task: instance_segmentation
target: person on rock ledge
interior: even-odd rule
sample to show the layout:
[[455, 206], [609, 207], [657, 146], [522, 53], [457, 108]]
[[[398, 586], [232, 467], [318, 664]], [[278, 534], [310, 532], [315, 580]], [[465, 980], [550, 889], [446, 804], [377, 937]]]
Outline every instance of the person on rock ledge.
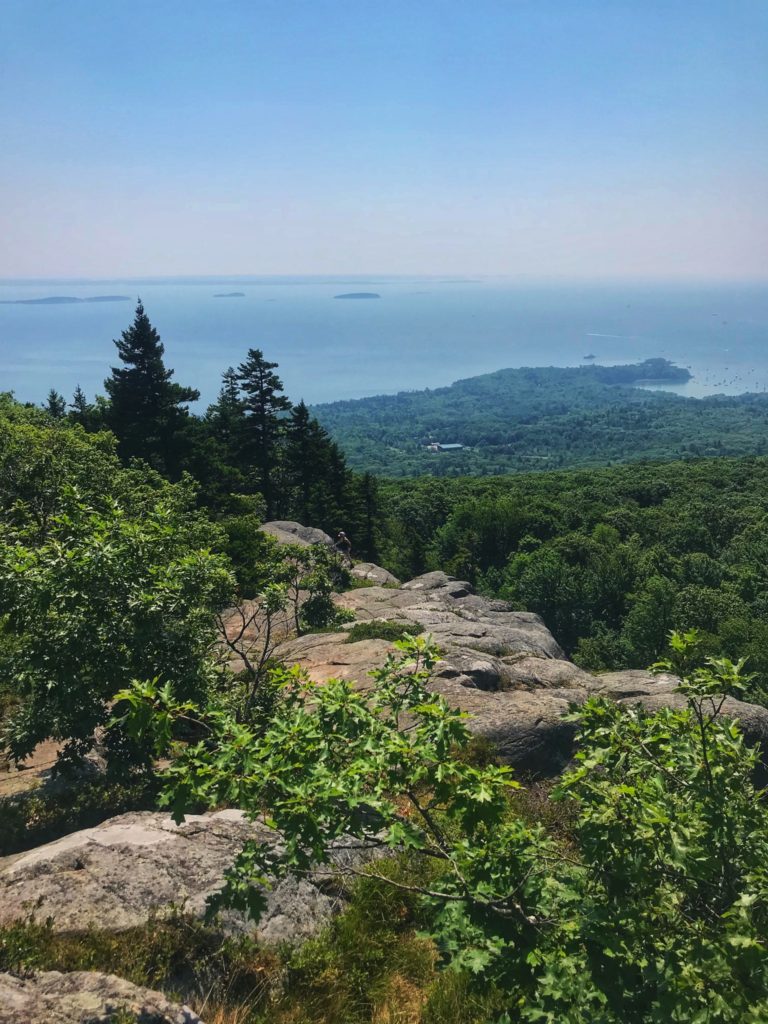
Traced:
[[352, 563], [351, 550], [351, 542], [346, 534], [342, 529], [338, 533], [334, 546], [337, 551], [351, 563]]

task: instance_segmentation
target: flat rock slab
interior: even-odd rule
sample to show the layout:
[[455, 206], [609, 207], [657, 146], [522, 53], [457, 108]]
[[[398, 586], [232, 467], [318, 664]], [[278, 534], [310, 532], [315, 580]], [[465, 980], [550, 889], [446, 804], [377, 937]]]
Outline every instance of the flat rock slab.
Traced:
[[117, 1020], [139, 1024], [203, 1024], [199, 1016], [187, 1007], [170, 1001], [161, 993], [137, 986], [115, 976], [94, 972], [43, 972], [22, 979], [8, 974], [0, 974], [0, 1020], [5, 1024], [113, 1024]]
[[374, 619], [392, 619], [416, 623], [426, 632], [431, 633], [440, 648], [464, 648], [499, 657], [517, 654], [529, 654], [540, 657], [563, 659], [564, 654], [539, 616], [532, 613], [514, 611], [504, 602], [486, 600], [475, 595], [467, 582], [456, 580], [439, 571], [416, 578], [397, 589], [382, 587], [370, 587], [348, 592], [338, 597], [338, 603], [352, 611], [358, 621]]
[[289, 665], [300, 664], [314, 681], [322, 683], [334, 678], [357, 683], [360, 689], [369, 689], [372, 685], [371, 670], [382, 665], [394, 647], [390, 642], [379, 639], [363, 640], [347, 644], [348, 632], [323, 634], [308, 634], [282, 643], [275, 652], [275, 657]]
[[679, 678], [668, 673], [654, 674], [647, 670], [623, 670], [619, 671], [602, 673], [592, 679], [591, 692], [617, 700], [654, 695], [670, 694], [675, 692], [680, 683]]
[[[575, 727], [563, 718], [572, 706], [583, 703], [590, 695], [603, 696], [627, 704], [636, 703], [651, 708], [684, 706], [685, 698], [676, 692], [680, 680], [667, 673], [656, 675], [644, 670], [627, 670], [594, 676], [568, 661], [538, 615], [513, 610], [504, 602], [474, 595], [470, 583], [433, 571], [395, 588], [376, 586], [356, 590], [335, 596], [337, 604], [354, 612], [356, 621], [394, 620], [431, 634], [442, 653], [429, 686], [467, 714], [469, 730], [493, 742], [502, 760], [534, 776], [558, 774], [572, 757]], [[361, 690], [372, 687], [371, 670], [382, 665], [393, 646], [384, 640], [364, 640], [349, 645], [346, 632], [305, 636], [280, 645], [275, 655], [284, 661], [301, 665], [312, 679], [322, 682], [334, 677], [357, 682]], [[739, 719], [749, 743], [760, 743], [768, 755], [768, 710], [730, 699], [723, 705], [723, 714]]]
[[[52, 917], [55, 931], [68, 932], [89, 929], [117, 931], [141, 925], [154, 916], [164, 916], [176, 910], [202, 918], [207, 898], [222, 887], [224, 874], [247, 838], [276, 843], [276, 835], [264, 825], [250, 823], [241, 811], [228, 810], [202, 815], [191, 815], [178, 827], [166, 813], [134, 812], [115, 817], [92, 829], [85, 829], [16, 857], [0, 871], [0, 925], [33, 916], [40, 920]], [[281, 880], [267, 895], [267, 908], [254, 934], [266, 943], [298, 942], [315, 933], [344, 904], [330, 868], [306, 878]], [[254, 932], [254, 923], [236, 912], [225, 912], [220, 918], [221, 929], [230, 934]], [[363, 859], [347, 851], [335, 858], [338, 870]]]
[[262, 525], [260, 529], [282, 544], [295, 544], [303, 547], [307, 547], [313, 544], [322, 544], [333, 548], [334, 543], [331, 537], [320, 529], [304, 526], [298, 522], [290, 521], [272, 521]]

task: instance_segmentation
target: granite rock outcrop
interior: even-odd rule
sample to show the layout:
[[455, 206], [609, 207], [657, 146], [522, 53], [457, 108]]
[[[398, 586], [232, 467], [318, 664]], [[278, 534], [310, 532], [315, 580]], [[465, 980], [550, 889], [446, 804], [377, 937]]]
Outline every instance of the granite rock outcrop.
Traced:
[[[506, 602], [478, 597], [469, 583], [440, 572], [430, 572], [397, 587], [372, 586], [337, 595], [335, 601], [354, 615], [354, 622], [396, 621], [418, 633], [430, 633], [442, 653], [429, 686], [454, 706], [468, 713], [468, 729], [494, 744], [501, 758], [521, 771], [541, 777], [560, 772], [573, 756], [575, 729], [566, 717], [570, 709], [596, 694], [627, 704], [636, 703], [649, 709], [684, 706], [685, 698], [676, 691], [680, 680], [671, 675], [631, 669], [594, 676], [570, 662], [538, 614], [512, 610]], [[286, 662], [300, 664], [318, 683], [334, 677], [355, 681], [362, 690], [371, 687], [370, 671], [381, 664], [393, 646], [383, 639], [367, 639], [350, 643], [348, 629], [336, 633], [312, 634], [288, 640], [279, 646], [275, 656]], [[722, 714], [739, 719], [749, 742], [760, 743], [768, 754], [768, 710], [729, 698], [723, 705]]]
[[[179, 826], [166, 814], [153, 812], [130, 812], [111, 819], [94, 828], [82, 830], [7, 860], [0, 870], [0, 926], [31, 917], [51, 918], [56, 932], [74, 932], [93, 927], [103, 931], [120, 931], [177, 911], [202, 919], [207, 898], [222, 887], [225, 872], [248, 838], [277, 844], [276, 834], [262, 824], [249, 822], [240, 810], [228, 810], [190, 816]], [[267, 905], [255, 935], [266, 943], [297, 943], [313, 934], [345, 904], [335, 876], [347, 866], [362, 863], [363, 855], [346, 849], [335, 856], [333, 865], [304, 878], [284, 878], [267, 892]], [[254, 931], [253, 922], [237, 912], [227, 911], [220, 916], [219, 926], [227, 935]]]
[[138, 1024], [203, 1024], [201, 1018], [189, 1008], [169, 1000], [162, 993], [134, 985], [116, 976], [87, 971], [64, 973], [50, 971], [19, 978], [9, 974], [0, 974], [0, 1018], [5, 1024], [111, 1024], [134, 1021]]

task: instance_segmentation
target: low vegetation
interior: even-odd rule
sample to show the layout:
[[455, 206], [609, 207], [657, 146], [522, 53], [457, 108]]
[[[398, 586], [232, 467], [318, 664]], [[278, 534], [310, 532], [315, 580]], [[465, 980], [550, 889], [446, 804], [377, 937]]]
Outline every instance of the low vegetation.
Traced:
[[593, 697], [574, 715], [580, 731], [576, 766], [565, 774], [553, 795], [576, 809], [567, 841], [516, 812], [510, 795], [521, 788], [508, 769], [491, 763], [481, 767], [455, 756], [470, 740], [462, 716], [425, 688], [435, 654], [423, 638], [400, 642], [402, 656], [387, 659], [368, 698], [343, 681], [314, 686], [297, 676], [259, 740], [223, 713], [174, 703], [166, 693], [139, 685], [118, 695], [129, 707], [124, 724], [139, 737], [154, 736], [158, 754], [168, 754], [174, 718], [196, 718], [206, 730], [206, 741], [179, 749], [165, 775], [164, 801], [180, 817], [190, 801], [217, 807], [225, 795], [254, 816], [263, 813], [286, 842], [281, 854], [268, 844], [247, 843], [210, 906], [211, 914], [228, 905], [258, 917], [264, 907], [263, 878], [306, 873], [312, 865], [328, 864], [333, 845], [352, 841], [367, 850], [404, 851], [418, 865], [415, 878], [401, 879], [369, 865], [364, 873], [416, 898], [441, 960], [503, 998], [506, 1020], [620, 1024], [666, 1019], [734, 1021], [758, 1020], [768, 1012], [768, 961], [764, 944], [768, 914], [768, 807], [752, 781], [759, 753], [746, 747], [738, 727], [719, 717], [725, 695], [744, 693], [743, 665], [710, 658], [696, 665], [695, 635], [672, 637], [672, 659], [658, 667], [682, 672], [688, 707], [648, 714]]
[[[180, 915], [110, 935], [95, 931], [57, 936], [48, 923], [25, 922], [0, 929], [0, 971], [61, 970], [92, 970], [114, 973], [136, 984], [158, 988], [190, 1005], [210, 1024], [367, 1024], [384, 1021], [394, 1024], [482, 1024], [503, 1005], [497, 992], [477, 993], [464, 973], [440, 971], [435, 945], [420, 932], [425, 922], [414, 897], [379, 880], [361, 878], [350, 887], [350, 907], [317, 936], [298, 948], [263, 948], [248, 938], [226, 939], [214, 928]], [[412, 871], [403, 860], [393, 859], [381, 864], [379, 870], [395, 879], [411, 879]]]
[[351, 643], [371, 639], [378, 639], [395, 642], [401, 640], [408, 636], [417, 636], [423, 634], [423, 628], [414, 623], [405, 623], [394, 620], [378, 620], [374, 619], [355, 623], [348, 628], [346, 642]]

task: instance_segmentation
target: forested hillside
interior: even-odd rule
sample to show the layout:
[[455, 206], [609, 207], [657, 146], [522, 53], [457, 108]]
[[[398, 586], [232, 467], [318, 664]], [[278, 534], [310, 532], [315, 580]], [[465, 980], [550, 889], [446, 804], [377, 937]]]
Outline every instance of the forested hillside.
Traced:
[[382, 494], [385, 532], [383, 555], [387, 564], [404, 578], [421, 571], [440, 567], [474, 583], [487, 593], [511, 600], [515, 606], [538, 612], [576, 661], [591, 669], [647, 666], [663, 651], [669, 629], [701, 628], [709, 651], [746, 655], [761, 687], [768, 691], [768, 458], [724, 459], [665, 464], [646, 464], [586, 471], [529, 474], [495, 478], [442, 481], [427, 479], [387, 484]]
[[[506, 371], [462, 381], [450, 388], [320, 407], [320, 413], [345, 424], [360, 412], [377, 413], [382, 436], [397, 438], [462, 421], [478, 449], [426, 454], [412, 441], [415, 458], [453, 473], [490, 453], [480, 440], [538, 436], [540, 447], [560, 454], [518, 456], [525, 474], [384, 482], [348, 469], [343, 453], [302, 402], [294, 407], [283, 391], [276, 365], [252, 348], [239, 367], [226, 369], [218, 401], [199, 417], [186, 409], [196, 391], [176, 384], [164, 364], [162, 342], [140, 305], [133, 323], [116, 345], [123, 364], [104, 382], [109, 398], [89, 402], [78, 389], [70, 405], [52, 389], [44, 413], [6, 403], [6, 415], [61, 427], [78, 426], [101, 448], [115, 444], [97, 431], [112, 430], [123, 462], [137, 457], [162, 477], [180, 481], [219, 531], [218, 549], [231, 558], [239, 585], [247, 595], [263, 584], [263, 540], [257, 525], [265, 518], [291, 518], [332, 532], [347, 531], [356, 557], [378, 560], [402, 578], [441, 568], [542, 617], [569, 653], [588, 669], [644, 667], [661, 654], [669, 629], [700, 628], [708, 650], [744, 654], [768, 693], [768, 669], [763, 530], [768, 507], [768, 459], [695, 459], [696, 453], [763, 450], [768, 436], [768, 396], [751, 395], [702, 401], [625, 386], [638, 378], [683, 379], [688, 373], [660, 359], [632, 366]], [[672, 436], [686, 457], [685, 463], [651, 463], [578, 472], [529, 472], [551, 460], [597, 463], [673, 456]], [[384, 444], [365, 449], [386, 462], [392, 453]], [[361, 437], [371, 426], [364, 416], [358, 429]]]
[[[768, 449], [768, 396], [760, 394], [689, 399], [673, 393], [631, 386], [638, 381], [685, 382], [688, 372], [660, 359], [639, 364], [613, 367], [543, 368], [507, 369], [457, 382], [449, 387], [332, 403], [313, 407], [313, 413], [345, 452], [353, 468], [391, 477], [427, 474], [435, 476], [488, 475], [655, 459], [678, 459], [714, 455], [764, 454]], [[462, 444], [465, 450], [430, 451], [425, 447], [431, 442]]]

